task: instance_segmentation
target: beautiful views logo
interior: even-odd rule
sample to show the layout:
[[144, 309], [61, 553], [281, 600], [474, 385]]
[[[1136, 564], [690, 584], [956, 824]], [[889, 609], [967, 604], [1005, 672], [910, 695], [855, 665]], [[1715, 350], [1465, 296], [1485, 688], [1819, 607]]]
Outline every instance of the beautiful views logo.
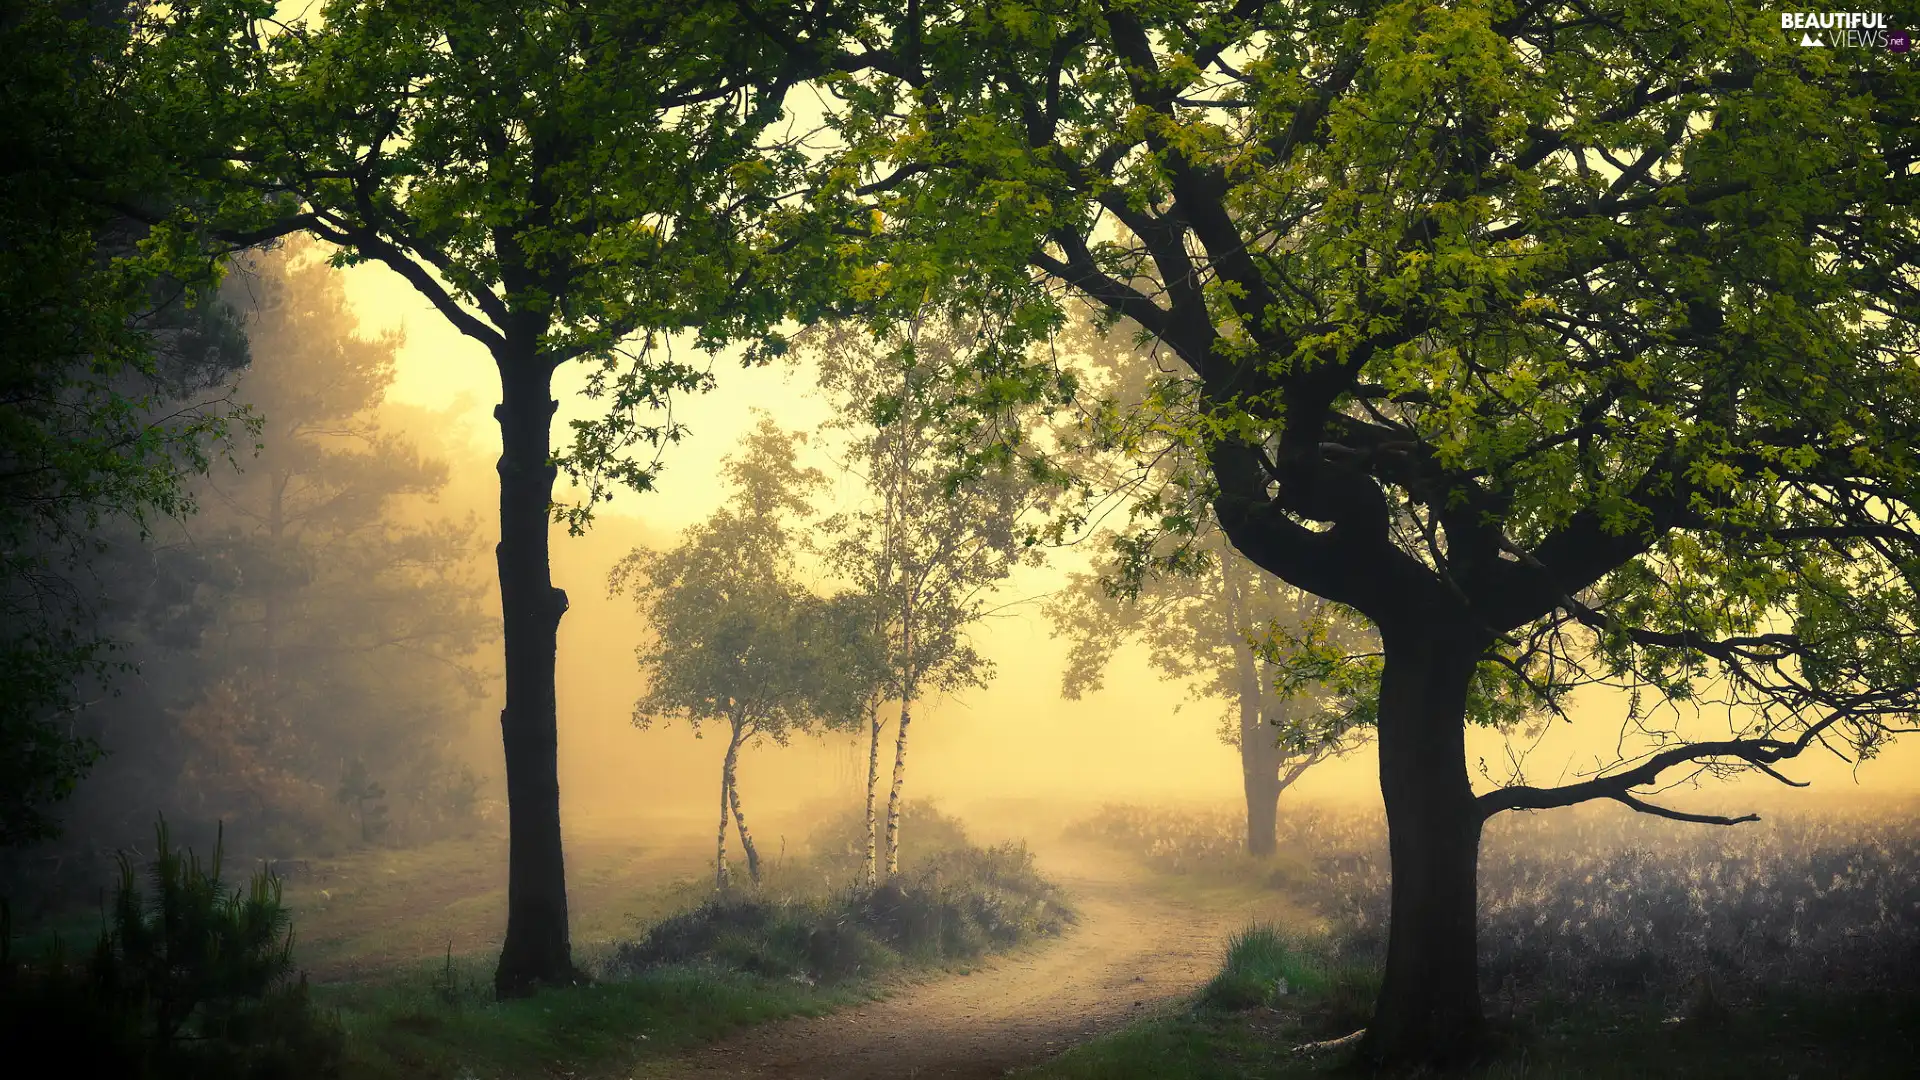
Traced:
[[1896, 52], [1905, 52], [1911, 43], [1906, 32], [1890, 29], [1885, 13], [1788, 12], [1781, 15], [1782, 30], [1801, 31], [1800, 44], [1805, 47], [1855, 47], [1886, 48]]

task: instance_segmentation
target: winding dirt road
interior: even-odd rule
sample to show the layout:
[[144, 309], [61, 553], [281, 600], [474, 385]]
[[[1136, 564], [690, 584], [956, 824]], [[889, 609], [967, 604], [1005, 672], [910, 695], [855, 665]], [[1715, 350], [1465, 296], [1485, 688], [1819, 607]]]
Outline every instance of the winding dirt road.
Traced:
[[1217, 970], [1228, 934], [1257, 917], [1272, 918], [1281, 913], [1238, 906], [1214, 906], [1176, 901], [1154, 893], [1113, 859], [1068, 846], [1039, 851], [1041, 866], [1071, 892], [1080, 915], [1078, 925], [1058, 939], [1001, 957], [965, 975], [946, 976], [898, 989], [887, 999], [826, 1016], [775, 1023], [671, 1060], [653, 1063], [635, 1076], [664, 1080], [984, 1080], [1036, 1063], [1190, 992]]

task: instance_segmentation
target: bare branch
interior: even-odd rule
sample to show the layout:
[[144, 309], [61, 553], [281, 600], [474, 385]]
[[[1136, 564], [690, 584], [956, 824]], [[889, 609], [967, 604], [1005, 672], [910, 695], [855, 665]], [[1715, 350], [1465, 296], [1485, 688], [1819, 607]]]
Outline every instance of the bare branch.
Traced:
[[1611, 797], [1638, 812], [1685, 822], [1729, 826], [1760, 820], [1757, 814], [1748, 814], [1737, 817], [1690, 813], [1652, 804], [1625, 793], [1620, 793]]
[[[1653, 807], [1632, 796], [1631, 789], [1654, 783], [1665, 771], [1681, 765], [1728, 759], [1756, 768], [1791, 786], [1808, 786], [1788, 779], [1768, 766], [1798, 756], [1826, 730], [1852, 713], [1844, 709], [1832, 712], [1791, 740], [1768, 738], [1743, 738], [1681, 745], [1657, 752], [1635, 767], [1622, 772], [1547, 789], [1522, 785], [1499, 788], [1476, 798], [1483, 820], [1505, 810], [1535, 810], [1562, 807], [1608, 797], [1644, 812], [1673, 817], [1680, 813]], [[1676, 818], [1728, 825], [1733, 821], [1695, 815]]]

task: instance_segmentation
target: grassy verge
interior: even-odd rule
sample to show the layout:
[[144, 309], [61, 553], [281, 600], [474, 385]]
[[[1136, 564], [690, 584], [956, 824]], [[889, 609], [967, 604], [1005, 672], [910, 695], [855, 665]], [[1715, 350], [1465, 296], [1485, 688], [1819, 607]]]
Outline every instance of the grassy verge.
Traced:
[[1031, 855], [1016, 844], [984, 849], [969, 842], [958, 822], [910, 803], [905, 834], [916, 839], [902, 854], [902, 873], [876, 889], [857, 885], [863, 838], [846, 822], [833, 823], [813, 839], [811, 855], [765, 866], [761, 883], [720, 892], [683, 881], [629, 900], [629, 908], [648, 913], [639, 933], [623, 941], [593, 942], [575, 952], [598, 976], [592, 985], [543, 992], [528, 1000], [498, 1003], [491, 1000], [491, 950], [448, 951], [440, 964], [402, 976], [387, 974], [317, 987], [318, 1001], [336, 1011], [346, 1032], [349, 1080], [419, 1077], [435, 1080], [624, 1076], [645, 1061], [709, 1042], [741, 1028], [787, 1017], [817, 1015], [881, 995], [898, 979], [969, 967], [982, 956], [1058, 933], [1074, 918], [1054, 885], [1037, 874]]
[[[1729, 1080], [1734, 1078], [1911, 1077], [1920, 1047], [1920, 1000], [1909, 995], [1828, 993], [1775, 994], [1710, 1017], [1671, 1018], [1668, 1006], [1618, 1001], [1540, 999], [1523, 1018], [1496, 1020], [1487, 1059], [1461, 1075], [1487, 1080], [1672, 1077]], [[1300, 1052], [1299, 1047], [1353, 1033], [1365, 1022], [1377, 982], [1372, 970], [1331, 961], [1312, 941], [1291, 940], [1263, 927], [1236, 936], [1222, 970], [1190, 1003], [1069, 1051], [1045, 1065], [1019, 1074], [1026, 1080], [1271, 1080], [1360, 1074], [1346, 1051]]]
[[812, 1016], [872, 998], [879, 992], [875, 982], [848, 982], [824, 986], [708, 966], [668, 965], [585, 986], [545, 991], [529, 999], [495, 1003], [490, 992], [491, 956], [452, 959], [441, 970], [377, 984], [357, 983], [320, 987], [318, 1002], [337, 1011], [347, 1035], [346, 1080], [382, 1080], [406, 1077], [427, 1080], [492, 1080], [513, 1077], [585, 1077], [624, 1075], [618, 1068], [715, 1040], [743, 1027], [794, 1016]]

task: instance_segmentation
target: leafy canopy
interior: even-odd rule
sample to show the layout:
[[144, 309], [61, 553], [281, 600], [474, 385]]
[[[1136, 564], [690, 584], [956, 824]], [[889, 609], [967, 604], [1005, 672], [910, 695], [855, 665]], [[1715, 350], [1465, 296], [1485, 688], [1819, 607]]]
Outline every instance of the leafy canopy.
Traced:
[[664, 552], [637, 548], [612, 571], [612, 589], [632, 593], [655, 638], [635, 650], [649, 687], [634, 709], [634, 723], [644, 728], [663, 717], [684, 718], [698, 730], [704, 722], [728, 723], [735, 740], [765, 736], [783, 744], [795, 733], [820, 725], [857, 726], [879, 675], [881, 648], [871, 607], [858, 593], [823, 599], [809, 588], [794, 557], [808, 546], [800, 530], [825, 479], [817, 470], [797, 464], [796, 447], [805, 437], [783, 431], [764, 415], [723, 469], [732, 497], [706, 521], [687, 529], [680, 544]]
[[208, 0], [171, 9], [172, 70], [222, 122], [227, 142], [210, 148], [209, 181], [251, 192], [262, 232], [304, 229], [338, 247], [337, 265], [377, 261], [399, 274], [462, 333], [486, 346], [501, 365], [545, 372], [574, 359], [587, 362], [587, 396], [606, 402], [605, 418], [575, 422], [573, 445], [557, 462], [586, 487], [585, 502], [559, 512], [578, 531], [618, 485], [650, 488], [655, 467], [626, 453], [679, 438], [680, 428], [656, 413], [673, 393], [706, 388], [706, 368], [674, 355], [671, 335], [691, 330], [697, 349], [748, 338], [757, 359], [784, 347], [772, 328], [812, 278], [781, 273], [764, 224], [795, 212], [782, 207], [805, 157], [781, 123], [788, 93], [809, 61], [836, 36], [826, 17], [798, 4], [762, 14], [731, 4], [664, 2], [513, 4], [492, 0], [456, 5], [332, 0], [311, 17], [279, 22], [248, 0]]
[[[860, 286], [906, 313], [927, 302], [997, 312], [1004, 324], [1043, 333], [1072, 294], [1137, 327], [1193, 371], [1194, 406], [1182, 419], [1206, 469], [1204, 494], [1239, 550], [1289, 582], [1358, 610], [1381, 628], [1391, 668], [1396, 642], [1434, 634], [1485, 644], [1480, 675], [1486, 697], [1551, 710], [1586, 682], [1645, 688], [1677, 706], [1727, 702], [1736, 739], [1692, 744], [1655, 722], [1653, 769], [1712, 762], [1767, 766], [1824, 738], [1870, 755], [1920, 707], [1916, 437], [1920, 432], [1915, 265], [1919, 81], [1885, 50], [1803, 49], [1759, 3], [1270, 2], [1045, 0], [1036, 3], [912, 5], [836, 93], [844, 152], [821, 182], [859, 239]], [[1625, 792], [1641, 771], [1556, 794], [1512, 787], [1490, 809]]]

